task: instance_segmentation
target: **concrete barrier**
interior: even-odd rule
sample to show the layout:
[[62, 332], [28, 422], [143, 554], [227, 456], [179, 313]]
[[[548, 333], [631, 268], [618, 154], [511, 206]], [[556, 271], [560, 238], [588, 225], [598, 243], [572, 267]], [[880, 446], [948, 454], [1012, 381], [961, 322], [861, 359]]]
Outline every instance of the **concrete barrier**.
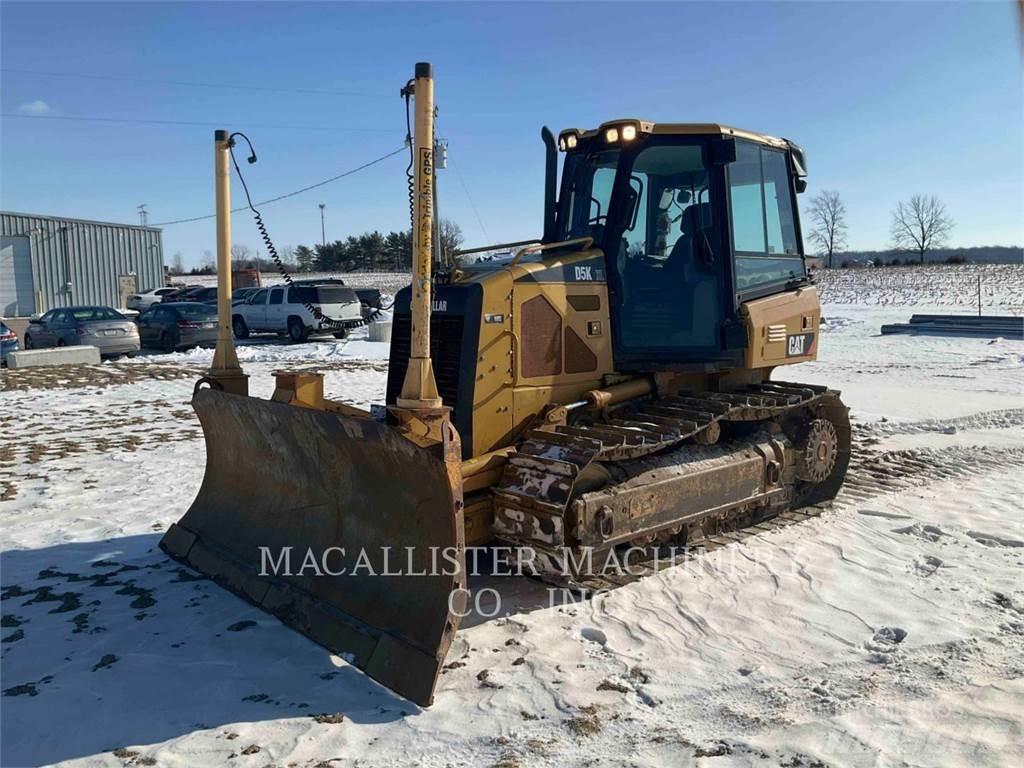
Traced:
[[100, 353], [98, 347], [81, 345], [34, 350], [22, 350], [14, 352], [8, 354], [7, 361], [8, 368], [12, 369], [47, 366], [54, 366], [80, 364], [97, 364], [101, 362]]
[[391, 338], [392, 324], [391, 319], [383, 322], [370, 322], [368, 328], [368, 340], [375, 342], [390, 342]]

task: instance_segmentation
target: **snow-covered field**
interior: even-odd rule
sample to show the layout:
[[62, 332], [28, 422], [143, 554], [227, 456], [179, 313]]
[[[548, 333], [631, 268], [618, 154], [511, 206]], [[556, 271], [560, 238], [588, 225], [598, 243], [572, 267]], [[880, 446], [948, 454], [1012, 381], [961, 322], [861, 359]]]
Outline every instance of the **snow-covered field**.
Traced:
[[[156, 546], [162, 531], [190, 505], [202, 478], [205, 447], [188, 402], [195, 377], [210, 361], [210, 351], [148, 356], [69, 373], [60, 369], [0, 372], [0, 566], [3, 591], [0, 765], [59, 763], [94, 766], [584, 766], [1019, 766], [1024, 760], [1024, 403], [1024, 341], [877, 335], [880, 324], [906, 320], [911, 311], [952, 311], [973, 272], [944, 266], [918, 277], [932, 287], [909, 290], [871, 270], [834, 272], [823, 281], [826, 323], [819, 361], [785, 371], [785, 378], [833, 385], [853, 409], [857, 457], [847, 487], [833, 508], [819, 517], [726, 547], [587, 603], [550, 606], [546, 587], [525, 579], [490, 580], [475, 586], [500, 588], [507, 616], [489, 620], [471, 615], [459, 633], [433, 707], [422, 711], [259, 611], [165, 557]], [[359, 338], [302, 345], [245, 344], [239, 354], [258, 396], [270, 395], [273, 369], [299, 366], [325, 371], [328, 395], [362, 405], [383, 400], [387, 347]], [[1024, 267], [1002, 269], [986, 300], [991, 313], [1020, 312]]]
[[[408, 272], [319, 272], [315, 273], [297, 273], [291, 276], [295, 279], [341, 279], [348, 285], [354, 288], [377, 288], [386, 294], [393, 295], [402, 288], [410, 284], [411, 276]], [[212, 286], [217, 286], [217, 275], [207, 275], [199, 276], [183, 275], [175, 278], [176, 281], [188, 284]], [[261, 285], [277, 285], [284, 282], [284, 278], [277, 272], [262, 272], [261, 277]]]
[[827, 304], [863, 304], [877, 306], [907, 307], [932, 306], [946, 312], [977, 312], [980, 290], [980, 301], [983, 314], [1024, 314], [1024, 271], [1022, 265], [996, 264], [964, 264], [960, 265], [930, 265], [924, 268], [915, 266], [823, 270], [817, 274], [823, 300]]
[[[924, 268], [912, 266], [823, 270], [817, 273], [817, 279], [825, 304], [853, 304], [873, 306], [914, 307], [923, 306], [942, 307], [944, 312], [957, 311], [977, 311], [979, 286], [984, 313], [1024, 315], [1024, 272], [1019, 265], [989, 264], [966, 264], [962, 265], [930, 265]], [[391, 296], [410, 282], [410, 274], [402, 272], [359, 273], [332, 272], [303, 274], [302, 278], [339, 278], [355, 288], [374, 287]], [[177, 279], [191, 284], [216, 285], [216, 276], [183, 276]], [[272, 285], [281, 283], [284, 279], [276, 272], [262, 273], [262, 284]]]

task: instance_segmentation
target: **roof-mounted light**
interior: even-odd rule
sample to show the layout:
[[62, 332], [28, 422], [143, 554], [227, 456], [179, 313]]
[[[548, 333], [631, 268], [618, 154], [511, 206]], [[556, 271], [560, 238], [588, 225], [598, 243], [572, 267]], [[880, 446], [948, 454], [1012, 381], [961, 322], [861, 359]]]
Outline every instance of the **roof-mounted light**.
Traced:
[[561, 132], [559, 136], [558, 145], [559, 150], [563, 152], [574, 149], [578, 146], [580, 130], [576, 129], [568, 129]]
[[654, 123], [635, 120], [617, 120], [603, 124], [598, 130], [598, 135], [603, 135], [605, 143], [610, 144], [621, 142], [625, 143], [635, 141], [641, 136], [653, 132]]

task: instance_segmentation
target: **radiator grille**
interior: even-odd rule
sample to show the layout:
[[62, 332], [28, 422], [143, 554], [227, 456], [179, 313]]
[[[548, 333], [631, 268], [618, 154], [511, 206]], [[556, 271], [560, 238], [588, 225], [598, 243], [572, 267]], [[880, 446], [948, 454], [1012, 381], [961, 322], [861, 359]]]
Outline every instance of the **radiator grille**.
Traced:
[[[434, 313], [431, 317], [431, 354], [436, 383], [444, 405], [453, 407], [453, 420], [461, 432], [458, 408], [459, 377], [461, 369], [464, 318], [459, 315], [446, 315]], [[399, 396], [407, 368], [411, 344], [411, 317], [407, 315], [396, 315], [393, 319], [388, 383], [386, 399], [389, 404], [393, 404]]]

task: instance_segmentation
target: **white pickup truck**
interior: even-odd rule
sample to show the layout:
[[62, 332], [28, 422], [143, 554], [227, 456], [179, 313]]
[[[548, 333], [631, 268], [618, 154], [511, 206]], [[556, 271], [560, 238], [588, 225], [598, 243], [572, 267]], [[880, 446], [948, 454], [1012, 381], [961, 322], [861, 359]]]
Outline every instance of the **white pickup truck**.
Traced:
[[311, 335], [333, 335], [337, 338], [344, 338], [350, 329], [363, 323], [360, 300], [352, 289], [337, 283], [296, 283], [290, 286], [285, 285], [263, 288], [257, 291], [246, 301], [232, 306], [232, 324], [235, 337], [245, 339], [252, 333], [271, 332], [281, 334], [287, 333], [292, 342], [301, 342]]

